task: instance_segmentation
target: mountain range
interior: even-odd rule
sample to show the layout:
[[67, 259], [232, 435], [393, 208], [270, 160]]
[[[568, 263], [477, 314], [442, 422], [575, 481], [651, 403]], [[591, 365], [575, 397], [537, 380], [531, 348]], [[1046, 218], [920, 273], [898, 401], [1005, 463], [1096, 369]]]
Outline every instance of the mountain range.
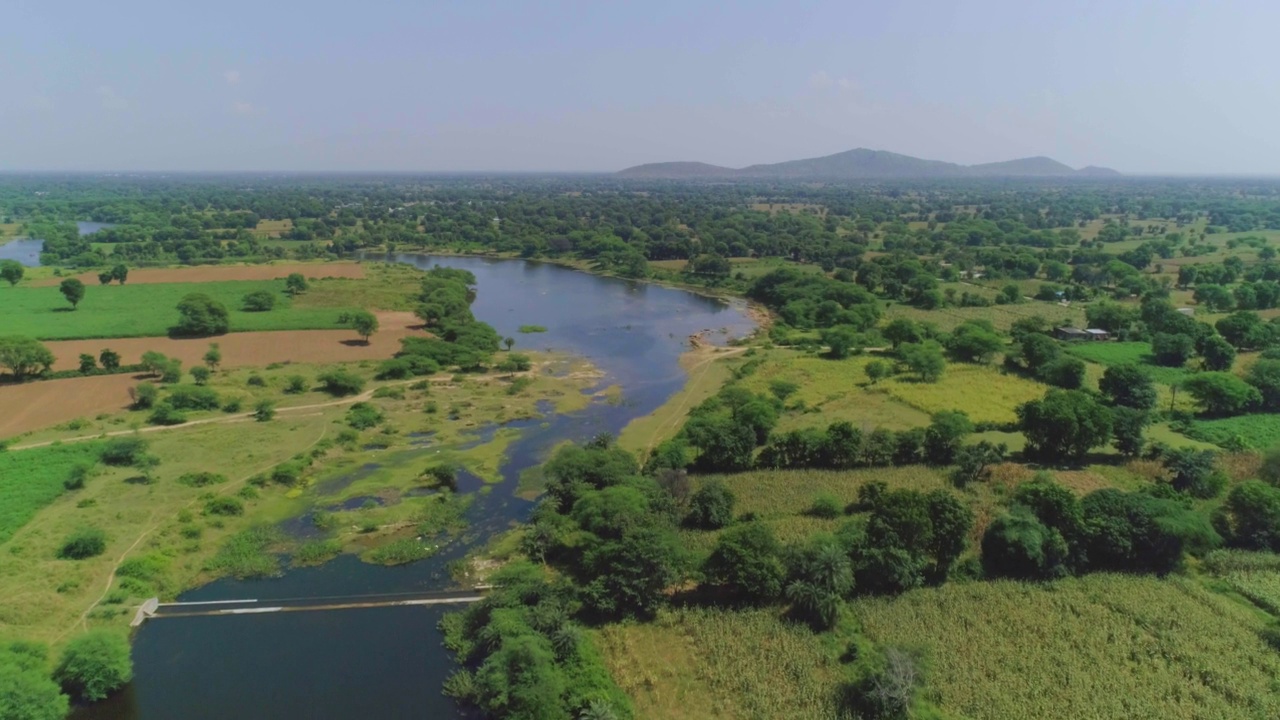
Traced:
[[712, 178], [817, 179], [880, 179], [1013, 177], [1104, 177], [1121, 175], [1117, 171], [1107, 168], [1091, 166], [1075, 169], [1050, 158], [1041, 156], [967, 166], [941, 161], [923, 159], [885, 151], [860, 148], [827, 156], [768, 164], [760, 164], [737, 169], [696, 162], [667, 162], [638, 165], [618, 172], [619, 177], [682, 179]]

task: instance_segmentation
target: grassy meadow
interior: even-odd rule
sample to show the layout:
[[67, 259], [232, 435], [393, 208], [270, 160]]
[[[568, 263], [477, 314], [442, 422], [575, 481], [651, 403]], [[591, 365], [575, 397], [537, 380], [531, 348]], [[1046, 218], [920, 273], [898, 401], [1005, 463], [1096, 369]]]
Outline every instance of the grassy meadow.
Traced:
[[[86, 285], [85, 296], [74, 311], [56, 287], [0, 287], [0, 335], [24, 335], [44, 340], [98, 338], [164, 336], [179, 321], [176, 305], [188, 294], [203, 293], [225, 304], [230, 312], [230, 331], [290, 330], [338, 328], [337, 318], [340, 311], [359, 309], [355, 304], [337, 308], [300, 306], [284, 294], [284, 280], [248, 281], [122, 285]], [[245, 295], [256, 291], [271, 291], [277, 298], [275, 309], [267, 312], [243, 312], [242, 307]]]
[[100, 443], [82, 443], [73, 445], [56, 445], [29, 452], [0, 452], [0, 544], [8, 539], [40, 510], [66, 492], [64, 483], [77, 466], [96, 464]]

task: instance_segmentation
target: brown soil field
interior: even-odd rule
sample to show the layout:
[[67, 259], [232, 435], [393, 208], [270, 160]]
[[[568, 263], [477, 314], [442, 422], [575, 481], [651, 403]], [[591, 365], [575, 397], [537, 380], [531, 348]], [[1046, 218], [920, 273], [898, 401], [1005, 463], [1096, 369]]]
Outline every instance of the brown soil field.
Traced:
[[131, 402], [128, 390], [139, 382], [134, 375], [121, 374], [26, 383], [19, 385], [0, 386], [0, 407], [5, 409], [0, 415], [0, 439], [32, 430], [48, 427], [82, 417], [93, 417], [102, 413], [113, 413], [125, 409]]
[[[262, 366], [278, 362], [317, 363], [342, 362], [389, 358], [400, 349], [400, 338], [422, 332], [417, 329], [421, 321], [409, 312], [376, 312], [381, 327], [366, 346], [352, 330], [273, 331], [234, 333], [209, 338], [179, 339], [164, 337], [103, 339], [45, 342], [56, 358], [53, 370], [76, 370], [79, 354], [90, 354], [96, 358], [105, 347], [120, 354], [123, 365], [139, 363], [143, 352], [154, 351], [182, 360], [185, 369], [200, 363], [210, 343], [217, 343], [221, 349], [224, 367]], [[40, 384], [53, 384], [63, 381], [46, 381]]]
[[[365, 346], [352, 331], [338, 330], [237, 333], [201, 339], [139, 338], [52, 342], [46, 344], [57, 357], [55, 369], [76, 369], [81, 352], [96, 356], [104, 348], [109, 347], [122, 355], [122, 363], [137, 364], [143, 352], [153, 350], [181, 359], [185, 369], [200, 364], [210, 342], [217, 342], [222, 350], [224, 367], [261, 366], [276, 362], [323, 363], [387, 359], [400, 350], [400, 338], [423, 332], [418, 328], [419, 320], [409, 312], [377, 312], [381, 328]], [[43, 381], [0, 386], [0, 439], [45, 428], [78, 418], [91, 418], [100, 414], [120, 412], [130, 404], [129, 390], [141, 379], [130, 373]]]
[[[295, 272], [301, 273], [308, 278], [340, 278], [363, 279], [365, 275], [364, 266], [353, 262], [328, 262], [324, 263], [289, 263], [262, 265], [222, 265], [167, 268], [145, 268], [131, 269], [126, 280], [130, 284], [185, 283], [282, 279]], [[87, 285], [99, 285], [97, 272], [88, 272], [75, 276]], [[48, 286], [60, 284], [64, 278], [52, 277], [33, 281], [31, 286]]]

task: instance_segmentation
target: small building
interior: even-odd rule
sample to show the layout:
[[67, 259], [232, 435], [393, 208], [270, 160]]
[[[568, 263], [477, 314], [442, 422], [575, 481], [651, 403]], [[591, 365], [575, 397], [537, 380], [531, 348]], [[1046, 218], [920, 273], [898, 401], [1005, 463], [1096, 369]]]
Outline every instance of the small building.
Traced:
[[1067, 341], [1104, 341], [1110, 339], [1110, 333], [1104, 330], [1098, 329], [1084, 329], [1072, 327], [1060, 327], [1054, 329], [1054, 334], [1057, 339]]

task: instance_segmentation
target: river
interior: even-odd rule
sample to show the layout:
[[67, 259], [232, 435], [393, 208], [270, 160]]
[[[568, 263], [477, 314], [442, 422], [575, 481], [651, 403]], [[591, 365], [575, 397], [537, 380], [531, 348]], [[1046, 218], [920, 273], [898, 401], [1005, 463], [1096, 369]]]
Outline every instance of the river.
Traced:
[[[40, 265], [40, 254], [43, 248], [43, 240], [30, 238], [16, 238], [10, 241], [0, 244], [0, 260], [13, 259], [28, 267], [36, 267]], [[106, 223], [81, 221], [76, 223], [81, 236], [92, 234], [106, 228], [115, 227], [115, 223]]]
[[[533, 504], [514, 496], [520, 471], [543, 462], [549, 450], [564, 439], [582, 440], [603, 432], [616, 434], [631, 420], [651, 413], [682, 387], [687, 377], [678, 364], [690, 334], [713, 329], [712, 342], [745, 335], [754, 328], [742, 306], [676, 289], [597, 276], [549, 264], [523, 261], [399, 254], [367, 254], [364, 259], [406, 262], [425, 269], [437, 264], [472, 271], [479, 282], [474, 314], [525, 349], [568, 351], [587, 358], [608, 375], [604, 384], [622, 386], [622, 404], [598, 402], [583, 411], [525, 424], [522, 436], [510, 447], [501, 484], [478, 496], [470, 511], [471, 532], [433, 558], [399, 568], [366, 565], [347, 555], [320, 567], [289, 570], [282, 577], [252, 581], [220, 580], [182, 595], [182, 600], [278, 599], [448, 588], [447, 563], [484, 544], [492, 535], [527, 517]], [[135, 678], [129, 687], [109, 700], [79, 711], [73, 716], [85, 720], [255, 720], [447, 719], [469, 717], [441, 693], [442, 682], [455, 667], [435, 626], [446, 609], [435, 607], [397, 607], [341, 611], [188, 618], [152, 621], [141, 628], [134, 641]], [[520, 325], [545, 325], [546, 333], [519, 334]]]

